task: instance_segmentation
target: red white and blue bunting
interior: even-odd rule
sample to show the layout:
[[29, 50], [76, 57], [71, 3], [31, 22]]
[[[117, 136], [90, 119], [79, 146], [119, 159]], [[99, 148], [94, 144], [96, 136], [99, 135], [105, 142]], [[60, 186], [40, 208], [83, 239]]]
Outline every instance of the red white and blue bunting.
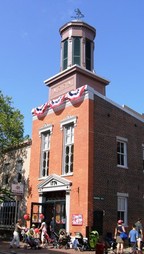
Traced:
[[49, 105], [48, 103], [44, 103], [44, 104], [36, 108], [32, 109], [32, 111], [31, 111], [33, 115], [39, 116], [40, 115], [41, 115], [48, 109]]
[[81, 96], [86, 88], [86, 86], [81, 86], [83, 87], [77, 88], [77, 89], [73, 91], [73, 90], [69, 92], [65, 95], [65, 99], [69, 99], [70, 101], [77, 100], [80, 96], [81, 98]]
[[65, 99], [65, 95], [61, 96], [56, 99], [50, 101], [49, 104], [51, 108], [54, 108], [60, 106]]
[[66, 94], [59, 97], [57, 99], [51, 100], [36, 108], [32, 109], [31, 113], [36, 116], [41, 116], [50, 108], [54, 109], [55, 108], [60, 106], [63, 102], [67, 100], [72, 101], [74, 101], [80, 98], [84, 92], [86, 89], [87, 91], [87, 85], [85, 85], [81, 87], [76, 89], [77, 90], [73, 90], [67, 93]]

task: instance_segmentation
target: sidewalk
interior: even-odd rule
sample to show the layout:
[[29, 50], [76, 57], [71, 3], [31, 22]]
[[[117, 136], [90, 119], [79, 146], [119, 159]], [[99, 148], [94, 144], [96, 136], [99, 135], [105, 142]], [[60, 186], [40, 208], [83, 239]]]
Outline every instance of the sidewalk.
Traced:
[[[27, 248], [29, 249], [24, 248], [24, 244], [22, 242], [21, 244], [21, 248], [19, 249], [15, 248], [11, 249], [9, 248], [10, 244], [9, 242], [5, 241], [0, 241], [0, 254], [35, 254], [39, 252], [41, 254], [59, 254], [76, 254], [81, 253], [80, 251], [72, 249], [64, 249], [66, 248], [58, 249], [51, 247], [53, 246], [48, 246], [47, 248], [37, 249], [33, 249]], [[94, 250], [92, 251], [84, 251], [84, 254], [96, 254], [96, 251]], [[130, 248], [125, 248], [124, 250], [124, 254], [129, 254], [130, 252]], [[109, 249], [108, 254], [115, 254], [115, 252]], [[144, 254], [144, 250], [141, 252]]]
[[[50, 245], [48, 248], [36, 249], [37, 250], [33, 249], [26, 249], [25, 250], [24, 245], [25, 244], [21, 243], [21, 247], [20, 249], [14, 248], [10, 249], [9, 246], [10, 246], [9, 242], [4, 241], [0, 241], [0, 254], [30, 254], [28, 253], [33, 254], [35, 254], [39, 252], [41, 254], [60, 254], [58, 253], [63, 254], [77, 254], [81, 252], [73, 249], [66, 249], [64, 248], [60, 249], [52, 248]], [[84, 251], [85, 254], [95, 254], [95, 251]]]

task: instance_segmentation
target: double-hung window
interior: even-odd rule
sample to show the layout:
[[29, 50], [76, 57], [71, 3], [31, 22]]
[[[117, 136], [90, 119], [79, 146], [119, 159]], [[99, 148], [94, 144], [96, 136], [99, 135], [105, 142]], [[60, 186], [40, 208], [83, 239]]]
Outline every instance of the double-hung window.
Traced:
[[74, 126], [73, 124], [69, 124], [69, 125], [64, 126], [64, 147], [63, 152], [64, 158], [63, 156], [64, 172], [62, 173], [66, 174], [69, 174], [73, 172], [73, 162], [74, 146]]
[[19, 158], [16, 162], [16, 168], [17, 178], [17, 182], [22, 182], [22, 170], [23, 162], [21, 158]]
[[123, 167], [127, 167], [127, 139], [119, 137], [117, 137], [117, 166]]
[[142, 144], [142, 154], [143, 166], [143, 173], [144, 171], [144, 144]]
[[10, 171], [10, 163], [6, 163], [4, 164], [3, 175], [3, 180], [2, 185], [7, 185], [9, 183]]
[[77, 118], [75, 117], [70, 117], [61, 122], [61, 128], [63, 131], [63, 157], [62, 170], [62, 174], [65, 175], [72, 174], [73, 172], [74, 153], [74, 127], [76, 126], [76, 122]]
[[40, 130], [41, 140], [41, 156], [40, 173], [40, 177], [45, 177], [49, 175], [49, 165], [50, 149], [50, 140], [52, 128], [52, 125], [48, 125], [48, 126], [45, 127], [47, 128], [43, 128]]
[[122, 221], [123, 219], [124, 225], [127, 225], [127, 208], [128, 204], [127, 206], [128, 200], [128, 194], [126, 193], [117, 193], [117, 220], [121, 219]]

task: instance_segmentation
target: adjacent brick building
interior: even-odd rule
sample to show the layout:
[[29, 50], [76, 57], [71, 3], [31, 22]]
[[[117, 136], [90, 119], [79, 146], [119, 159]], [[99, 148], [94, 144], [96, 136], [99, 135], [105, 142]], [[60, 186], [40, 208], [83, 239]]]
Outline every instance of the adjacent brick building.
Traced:
[[29, 191], [29, 174], [30, 160], [31, 144], [31, 140], [29, 139], [16, 146], [11, 147], [1, 154], [0, 161], [0, 186], [10, 191], [13, 197], [13, 199], [8, 198], [3, 202], [0, 203], [0, 233], [1, 237], [6, 238], [12, 235], [13, 231], [15, 227], [15, 224], [18, 218], [22, 218], [26, 212], [27, 206], [27, 198]]
[[30, 222], [38, 224], [41, 222], [40, 214], [43, 213], [48, 225], [53, 215], [55, 219], [55, 230], [57, 231], [62, 227], [73, 234], [79, 230], [84, 236], [93, 228], [99, 231], [100, 234], [104, 235], [108, 232], [113, 232], [115, 226], [118, 219], [123, 219], [125, 227], [131, 227], [132, 223], [144, 214], [144, 117], [136, 112], [125, 106], [121, 106], [106, 97], [106, 87], [110, 82], [94, 73], [94, 41], [96, 33], [95, 28], [84, 22], [79, 19], [69, 22], [60, 28], [61, 42], [61, 64], [59, 73], [44, 82], [49, 89], [49, 93], [48, 102], [37, 108], [33, 109], [32, 143], [29, 182], [29, 192], [27, 212], [29, 213], [31, 218]]

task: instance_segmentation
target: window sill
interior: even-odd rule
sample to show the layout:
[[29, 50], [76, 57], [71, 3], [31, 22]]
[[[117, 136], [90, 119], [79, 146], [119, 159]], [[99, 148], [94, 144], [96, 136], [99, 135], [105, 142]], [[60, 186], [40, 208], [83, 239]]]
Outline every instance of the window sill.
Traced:
[[70, 173], [68, 174], [62, 174], [61, 177], [70, 176], [74, 175], [72, 174], [74, 173]]
[[127, 166], [117, 165], [117, 168], [128, 169], [128, 167]]
[[39, 177], [38, 180], [41, 181], [41, 180], [45, 180], [48, 176], [44, 176], [46, 177]]

